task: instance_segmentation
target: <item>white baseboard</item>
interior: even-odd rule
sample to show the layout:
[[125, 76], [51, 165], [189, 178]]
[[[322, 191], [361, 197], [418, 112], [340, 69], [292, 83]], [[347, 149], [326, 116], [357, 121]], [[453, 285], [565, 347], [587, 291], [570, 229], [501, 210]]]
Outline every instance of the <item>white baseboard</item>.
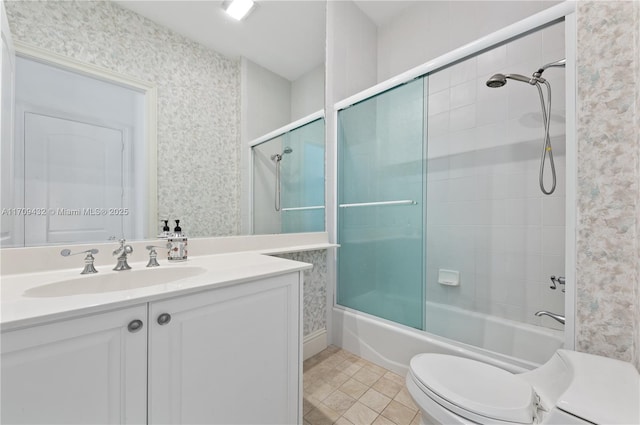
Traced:
[[326, 329], [320, 329], [304, 337], [303, 342], [303, 359], [305, 360], [322, 351], [327, 347], [327, 333]]

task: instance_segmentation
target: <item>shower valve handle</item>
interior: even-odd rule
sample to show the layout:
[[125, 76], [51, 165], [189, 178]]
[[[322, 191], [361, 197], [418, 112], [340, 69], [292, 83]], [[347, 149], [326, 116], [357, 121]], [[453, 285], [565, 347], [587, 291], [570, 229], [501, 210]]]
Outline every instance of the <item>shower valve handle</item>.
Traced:
[[564, 286], [566, 283], [565, 277], [552, 275], [550, 278], [552, 284], [549, 288], [553, 290], [557, 289], [557, 285], [562, 285], [563, 287], [562, 292], [565, 292]]

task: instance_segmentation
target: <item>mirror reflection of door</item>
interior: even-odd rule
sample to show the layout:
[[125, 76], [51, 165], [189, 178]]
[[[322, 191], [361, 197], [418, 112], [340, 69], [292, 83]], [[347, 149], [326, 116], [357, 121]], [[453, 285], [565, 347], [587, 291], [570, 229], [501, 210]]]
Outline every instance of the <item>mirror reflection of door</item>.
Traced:
[[141, 238], [144, 226], [136, 216], [144, 216], [141, 211], [135, 211], [140, 199], [144, 199], [144, 182], [145, 170], [133, 169], [133, 158], [144, 153], [144, 94], [132, 89], [18, 56], [16, 63], [16, 192], [15, 207], [25, 207], [25, 212], [16, 216], [15, 244], [28, 246], [76, 242], [95, 242], [124, 237], [128, 239]]
[[122, 232], [122, 217], [117, 213], [124, 213], [123, 198], [124, 190], [123, 173], [125, 143], [123, 131], [70, 120], [30, 113], [26, 113], [24, 123], [25, 159], [25, 208], [34, 210], [35, 214], [25, 214], [25, 245], [37, 245], [75, 241], [98, 241], [118, 237]]

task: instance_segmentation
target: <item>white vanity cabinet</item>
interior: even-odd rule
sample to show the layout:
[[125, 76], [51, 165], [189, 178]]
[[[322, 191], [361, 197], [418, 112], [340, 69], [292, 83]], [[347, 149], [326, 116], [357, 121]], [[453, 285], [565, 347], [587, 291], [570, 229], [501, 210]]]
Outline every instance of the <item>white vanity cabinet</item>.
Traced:
[[157, 300], [131, 307], [2, 332], [2, 406], [2, 423], [49, 423], [214, 424], [253, 423], [293, 424], [301, 422], [301, 294], [302, 272], [295, 272], [174, 296], [168, 294]]
[[149, 369], [149, 424], [293, 424], [299, 422], [301, 369], [300, 324], [300, 291], [299, 278], [297, 273], [212, 291], [204, 292], [150, 304]]
[[[146, 423], [147, 337], [146, 327], [147, 305], [133, 307], [15, 330], [1, 333], [1, 410], [0, 423], [5, 424], [41, 424]], [[128, 326], [133, 322], [132, 328], [142, 324], [142, 329], [130, 333]]]

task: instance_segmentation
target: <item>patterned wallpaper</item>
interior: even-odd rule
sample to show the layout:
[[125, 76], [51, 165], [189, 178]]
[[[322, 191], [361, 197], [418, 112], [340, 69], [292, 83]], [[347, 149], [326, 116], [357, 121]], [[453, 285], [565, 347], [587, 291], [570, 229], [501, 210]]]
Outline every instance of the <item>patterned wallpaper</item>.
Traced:
[[239, 234], [240, 228], [240, 182], [239, 159], [240, 97], [240, 61], [230, 59], [113, 3], [104, 1], [7, 1], [5, 5], [14, 38], [47, 50], [156, 84], [158, 89], [158, 192], [159, 218], [181, 219], [181, 225], [189, 236], [218, 236]]
[[304, 337], [316, 331], [326, 328], [326, 286], [328, 278], [327, 269], [327, 250], [311, 251], [276, 255], [279, 257], [314, 264], [313, 269], [304, 271], [303, 306], [303, 329]]
[[640, 260], [639, 256], [640, 196], [640, 138], [638, 134], [639, 123], [640, 49], [638, 43], [640, 32], [640, 7], [638, 2], [580, 1], [577, 5], [577, 76], [578, 94], [577, 117], [578, 179], [576, 349], [632, 362], [640, 369]]
[[636, 85], [635, 92], [636, 96], [635, 109], [635, 118], [637, 157], [637, 175], [636, 182], [638, 182], [637, 188], [636, 217], [636, 250], [637, 254], [636, 259], [636, 283], [634, 299], [635, 299], [635, 330], [634, 343], [635, 347], [634, 362], [637, 370], [640, 371], [640, 130], [640, 98], [640, 58], [640, 19], [640, 2], [634, 2], [634, 12], [635, 44], [634, 49], [636, 60], [635, 65]]

